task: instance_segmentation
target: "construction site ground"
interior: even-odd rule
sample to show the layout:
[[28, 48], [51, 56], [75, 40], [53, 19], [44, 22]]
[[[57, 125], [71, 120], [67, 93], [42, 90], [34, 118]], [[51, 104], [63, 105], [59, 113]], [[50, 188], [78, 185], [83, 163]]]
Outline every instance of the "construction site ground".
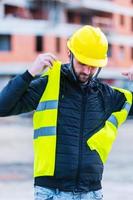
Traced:
[[[33, 148], [32, 143], [33, 133], [32, 122], [31, 117], [27, 117], [23, 116], [12, 117], [0, 118], [0, 200], [33, 200], [33, 192], [34, 194], [33, 185]], [[104, 200], [133, 200], [133, 119], [128, 119], [126, 123], [119, 129], [118, 137], [114, 144], [110, 155], [104, 170], [103, 183], [102, 181], [103, 188]]]

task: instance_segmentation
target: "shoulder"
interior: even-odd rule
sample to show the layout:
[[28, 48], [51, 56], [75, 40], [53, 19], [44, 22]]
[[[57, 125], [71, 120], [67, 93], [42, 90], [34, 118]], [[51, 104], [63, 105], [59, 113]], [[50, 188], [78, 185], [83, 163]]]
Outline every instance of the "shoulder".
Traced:
[[113, 96], [117, 95], [124, 96], [123, 92], [122, 92], [114, 87], [109, 85], [109, 84], [99, 81], [99, 85], [103, 93], [108, 95]]
[[100, 86], [105, 98], [108, 103], [109, 101], [112, 108], [113, 113], [115, 111], [116, 111], [120, 110], [125, 102], [126, 101], [126, 97], [125, 97], [124, 93], [116, 89], [105, 83], [100, 82]]
[[98, 79], [97, 81], [98, 83], [98, 87], [100, 87], [100, 88], [105, 95], [109, 95], [112, 96], [115, 92], [115, 91], [111, 86], [106, 83], [103, 82]]
[[33, 88], [35, 92], [36, 90], [37, 94], [39, 91], [39, 94], [42, 90], [43, 92], [47, 84], [48, 80], [48, 76], [43, 76], [45, 77], [37, 77], [30, 83], [30, 87], [32, 90]]

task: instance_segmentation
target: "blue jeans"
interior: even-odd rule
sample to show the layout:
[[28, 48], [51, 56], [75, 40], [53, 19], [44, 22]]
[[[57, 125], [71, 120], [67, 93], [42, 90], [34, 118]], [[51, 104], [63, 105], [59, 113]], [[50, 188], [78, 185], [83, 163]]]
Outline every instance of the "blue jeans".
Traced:
[[58, 189], [54, 189], [44, 188], [39, 186], [35, 186], [35, 199], [33, 200], [103, 200], [102, 190], [93, 191], [89, 192], [82, 193], [66, 192], [59, 191]]

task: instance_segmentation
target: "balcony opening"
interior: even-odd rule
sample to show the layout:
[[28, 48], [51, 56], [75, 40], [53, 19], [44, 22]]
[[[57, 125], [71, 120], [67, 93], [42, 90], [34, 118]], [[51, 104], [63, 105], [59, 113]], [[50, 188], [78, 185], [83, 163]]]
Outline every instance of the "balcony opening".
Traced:
[[110, 44], [108, 44], [108, 54], [107, 52], [108, 56], [108, 57], [112, 57], [112, 45]]
[[92, 24], [92, 14], [90, 12], [84, 11], [82, 9], [80, 10], [75, 10], [77, 11], [69, 10], [66, 12], [67, 16], [67, 21], [68, 23], [81, 24]]
[[20, 7], [9, 5], [5, 5], [5, 16], [9, 18], [14, 18], [12, 17], [19, 18], [28, 19], [32, 19], [32, 15], [29, 9], [24, 7]]
[[131, 47], [131, 58], [133, 61], [133, 47]]
[[123, 27], [124, 23], [124, 15], [120, 15], [120, 25], [122, 25]]
[[113, 31], [114, 28], [112, 27], [114, 27], [112, 19], [113, 17], [111, 13], [96, 11], [95, 10], [94, 16], [92, 18], [92, 25], [94, 25], [96, 27], [100, 27], [105, 33], [109, 33]]
[[36, 36], [36, 52], [42, 52], [43, 50], [43, 37], [41, 36]]
[[133, 16], [131, 19], [131, 30], [133, 33]]
[[0, 34], [0, 51], [11, 51], [11, 35], [4, 35]]
[[60, 53], [61, 49], [61, 39], [58, 37], [56, 37], [56, 52], [59, 53]]
[[124, 53], [125, 55], [125, 51], [124, 46], [121, 45], [119, 48], [119, 54], [118, 55], [120, 60], [123, 60], [125, 56]]
[[70, 11], [68, 11], [67, 14], [67, 22], [70, 23], [74, 23], [75, 19], [75, 13]]

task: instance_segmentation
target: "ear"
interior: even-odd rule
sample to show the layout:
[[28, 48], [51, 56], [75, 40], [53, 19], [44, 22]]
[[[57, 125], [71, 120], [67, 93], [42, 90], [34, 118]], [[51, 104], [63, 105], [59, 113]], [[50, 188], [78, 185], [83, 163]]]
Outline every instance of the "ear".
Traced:
[[70, 59], [71, 55], [71, 54], [69, 49], [67, 49], [67, 54]]

